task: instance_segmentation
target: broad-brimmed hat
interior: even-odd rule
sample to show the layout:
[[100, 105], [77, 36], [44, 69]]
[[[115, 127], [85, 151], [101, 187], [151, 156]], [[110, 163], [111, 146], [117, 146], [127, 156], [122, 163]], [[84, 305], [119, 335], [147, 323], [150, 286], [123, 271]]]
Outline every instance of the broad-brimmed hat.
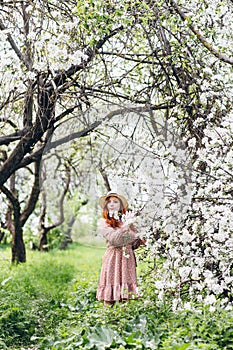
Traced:
[[123, 208], [127, 210], [128, 206], [128, 203], [125, 197], [119, 194], [112, 191], [111, 191], [107, 193], [107, 195], [100, 197], [99, 202], [99, 203], [102, 209], [103, 208], [104, 208], [106, 201], [106, 199], [112, 196], [112, 197], [116, 197], [120, 199], [122, 201], [123, 207]]

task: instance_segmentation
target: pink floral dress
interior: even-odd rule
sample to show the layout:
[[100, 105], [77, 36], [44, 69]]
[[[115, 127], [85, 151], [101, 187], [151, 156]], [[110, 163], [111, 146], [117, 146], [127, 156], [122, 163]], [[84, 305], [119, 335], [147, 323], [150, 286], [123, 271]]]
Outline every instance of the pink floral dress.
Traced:
[[132, 245], [139, 237], [138, 232], [128, 225], [124, 223], [120, 228], [113, 228], [105, 222], [102, 218], [99, 223], [99, 231], [106, 240], [107, 248], [102, 261], [102, 266], [97, 293], [97, 300], [114, 301], [118, 301], [124, 299], [129, 299], [137, 296], [136, 260]]

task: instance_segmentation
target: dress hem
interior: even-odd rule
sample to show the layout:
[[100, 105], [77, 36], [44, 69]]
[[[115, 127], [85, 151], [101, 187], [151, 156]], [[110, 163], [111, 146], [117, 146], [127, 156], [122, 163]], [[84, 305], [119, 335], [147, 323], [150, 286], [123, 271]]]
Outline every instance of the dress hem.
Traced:
[[109, 285], [99, 285], [96, 296], [99, 301], [116, 301], [133, 299], [139, 297], [138, 292], [138, 288], [137, 284], [125, 284], [123, 285], [113, 285], [115, 286]]

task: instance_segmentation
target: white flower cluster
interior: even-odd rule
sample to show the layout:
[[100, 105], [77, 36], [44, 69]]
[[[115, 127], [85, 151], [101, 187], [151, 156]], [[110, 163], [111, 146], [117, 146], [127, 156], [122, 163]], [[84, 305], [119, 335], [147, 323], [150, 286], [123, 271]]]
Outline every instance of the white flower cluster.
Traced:
[[[230, 141], [233, 135], [230, 118], [224, 128], [214, 127], [206, 129], [204, 134], [209, 136], [205, 141], [205, 147], [198, 151], [199, 156], [193, 165], [193, 175], [189, 178], [193, 185], [193, 191], [191, 195], [191, 202], [182, 213], [179, 223], [175, 220], [174, 215], [176, 211], [173, 207], [169, 207], [167, 213], [163, 212], [163, 222], [161, 226], [166, 233], [164, 239], [153, 243], [158, 255], [162, 250], [166, 260], [163, 269], [164, 274], [160, 274], [159, 281], [156, 285], [160, 298], [162, 293], [169, 289], [169, 282], [176, 281], [176, 289], [179, 295], [182, 285], [187, 283], [189, 287], [190, 297], [205, 295], [203, 302], [212, 305], [220, 298], [227, 301], [225, 306], [229, 307], [229, 300], [224, 297], [232, 295], [233, 277], [233, 243], [232, 236], [233, 232], [232, 213], [233, 206], [232, 193], [232, 173], [233, 160]], [[201, 161], [208, 166], [206, 173], [196, 172]]]
[[127, 211], [126, 213], [122, 215], [122, 222], [128, 225], [132, 224], [136, 224], [136, 219], [135, 212], [133, 211]]

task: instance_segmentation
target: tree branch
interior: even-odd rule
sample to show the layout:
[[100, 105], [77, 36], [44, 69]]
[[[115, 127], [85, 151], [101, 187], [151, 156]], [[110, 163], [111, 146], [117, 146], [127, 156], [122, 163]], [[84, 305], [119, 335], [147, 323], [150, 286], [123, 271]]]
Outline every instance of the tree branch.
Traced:
[[56, 141], [52, 142], [50, 142], [47, 146], [45, 150], [45, 154], [46, 153], [53, 148], [55, 148], [60, 145], [71, 141], [78, 138], [86, 136], [92, 131], [99, 126], [102, 122], [103, 121], [97, 121], [93, 123], [90, 126], [85, 129], [81, 130], [83, 131], [76, 132], [72, 134], [62, 138]]
[[[100, 54], [101, 55], [117, 56], [118, 57], [129, 61], [141, 63], [150, 64], [154, 66], [154, 65], [156, 66], [160, 64], [154, 60], [147, 60], [147, 58], [155, 56], [153, 51], [151, 54], [144, 55], [140, 55], [134, 54], [134, 55], [126, 53], [126, 54], [119, 53], [117, 52], [101, 51]], [[140, 59], [133, 58], [134, 56], [137, 57], [142, 57], [144, 58]]]
[[233, 59], [227, 56], [222, 54], [211, 45], [202, 35], [194, 26], [190, 17], [191, 16], [186, 16], [182, 10], [179, 7], [174, 0], [168, 0], [167, 2], [171, 4], [171, 5], [179, 15], [181, 18], [188, 26], [195, 35], [200, 42], [201, 42], [203, 46], [207, 48], [208, 51], [220, 60], [231, 65], [233, 65]]
[[64, 205], [63, 205], [65, 197], [69, 189], [69, 187], [71, 179], [70, 168], [68, 167], [66, 167], [66, 175], [65, 186], [62, 193], [61, 197], [59, 201], [59, 206], [60, 216], [58, 220], [58, 221], [51, 225], [47, 227], [48, 232], [49, 231], [54, 228], [60, 226], [64, 221]]
[[[78, 65], [73, 65], [66, 71], [59, 74], [44, 85], [42, 81], [41, 87], [40, 85], [38, 102], [40, 111], [32, 128], [22, 137], [17, 145], [1, 168], [0, 171], [0, 189], [10, 176], [14, 173], [15, 169], [21, 167], [20, 165], [27, 153], [30, 154], [37, 142], [40, 141], [44, 134], [51, 126], [53, 124], [54, 110], [58, 93], [58, 87], [64, 84], [68, 78], [80, 70], [84, 69], [91, 60], [94, 55], [94, 52], [103, 46], [108, 39], [116, 34], [120, 30], [124, 28], [121, 26], [113, 31], [98, 42], [94, 50], [95, 51], [88, 49], [86, 61], [84, 58], [82, 63]], [[5, 29], [5, 26], [1, 23], [0, 29]], [[23, 59], [23, 55], [19, 56]]]
[[23, 227], [25, 223], [31, 214], [34, 210], [40, 193], [40, 166], [41, 162], [42, 154], [41, 155], [35, 162], [35, 166], [34, 181], [31, 191], [30, 196], [26, 205], [20, 217], [20, 221], [22, 226]]
[[25, 135], [27, 133], [28, 129], [27, 128], [23, 128], [25, 129], [19, 130], [9, 135], [3, 136], [0, 137], [0, 145], [9, 145], [9, 143], [14, 142], [21, 139], [21, 137]]
[[18, 129], [17, 125], [11, 120], [7, 118], [3, 117], [0, 117], [0, 122], [7, 123], [16, 130]]
[[[7, 39], [10, 44], [12, 48], [13, 49], [20, 60], [21, 61], [23, 62], [25, 66], [29, 69], [30, 67], [23, 54], [19, 49], [16, 44], [13, 38], [10, 33], [7, 33]], [[6, 26], [3, 23], [1, 19], [0, 21], [0, 30], [7, 30]]]
[[[112, 31], [102, 39], [98, 41], [96, 45], [93, 50], [90, 48], [87, 49], [85, 53], [86, 57], [87, 58], [82, 60], [81, 64], [73, 65], [67, 70], [58, 74], [54, 77], [53, 81], [56, 87], [58, 87], [64, 84], [68, 78], [69, 78], [79, 71], [84, 69], [98, 51], [107, 41], [121, 30], [123, 29], [123, 26], [120, 26]], [[51, 82], [50, 82], [45, 86], [47, 87], [51, 87]]]
[[14, 206], [18, 206], [18, 199], [14, 194], [13, 192], [8, 189], [6, 188], [8, 187], [2, 186], [1, 190], [2, 194], [3, 192], [12, 204]]
[[162, 105], [152, 106], [134, 107], [122, 108], [112, 111], [105, 116], [102, 120], [96, 121], [86, 128], [81, 131], [79, 131], [55, 141], [48, 144], [45, 150], [45, 154], [46, 153], [53, 148], [55, 148], [60, 145], [71, 141], [78, 138], [87, 136], [89, 133], [95, 129], [104, 122], [111, 119], [112, 118], [117, 115], [123, 114], [126, 112], [136, 112], [140, 113], [155, 110], [159, 110], [166, 109], [170, 107], [172, 107], [172, 105], [168, 106], [167, 104], [160, 104]]
[[111, 187], [109, 181], [108, 176], [104, 168], [103, 167], [102, 161], [100, 158], [99, 167], [98, 165], [100, 173], [101, 174], [104, 181], [104, 182], [107, 192], [111, 191]]

